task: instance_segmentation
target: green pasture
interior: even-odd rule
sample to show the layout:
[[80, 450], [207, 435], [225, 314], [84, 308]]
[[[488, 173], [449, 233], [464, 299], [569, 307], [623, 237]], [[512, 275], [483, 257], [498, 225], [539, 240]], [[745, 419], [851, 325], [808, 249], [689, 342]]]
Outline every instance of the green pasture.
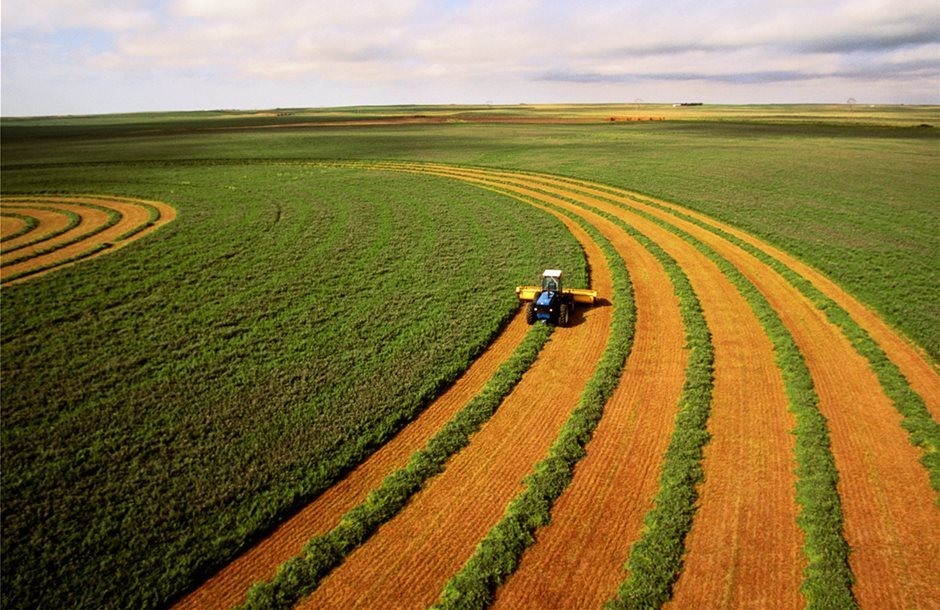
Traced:
[[[583, 254], [558, 220], [508, 197], [442, 178], [308, 164], [328, 160], [411, 160], [547, 172], [605, 183], [682, 204], [749, 231], [821, 268], [940, 362], [940, 109], [933, 107], [659, 107], [629, 104], [620, 106], [412, 107], [158, 114], [1, 120], [2, 193], [97, 193], [165, 201], [179, 210], [178, 220], [118, 252], [0, 291], [1, 457], [3, 607], [160, 607], [186, 591], [384, 442], [465, 368], [517, 306], [512, 288], [550, 265], [565, 268], [575, 285], [586, 282]], [[447, 123], [329, 127], [315, 124], [387, 115], [447, 117]], [[472, 123], [470, 117], [598, 118], [586, 124]], [[666, 121], [608, 122], [602, 117], [658, 114]]]
[[577, 284], [585, 282], [583, 254], [559, 221], [519, 202], [445, 179], [343, 169], [258, 164], [245, 166], [109, 167], [90, 172], [70, 170], [10, 172], [3, 184], [44, 185], [71, 192], [120, 192], [172, 202], [179, 210], [178, 220], [117, 256], [103, 257], [3, 291], [2, 395], [3, 605], [13, 607], [158, 607], [229, 558], [299, 504], [317, 494], [397, 430], [464, 369], [517, 307], [513, 286], [534, 280], [542, 267], [564, 266]]
[[[940, 255], [940, 107], [780, 106], [680, 107], [628, 104], [619, 106], [397, 107], [297, 110], [290, 116], [268, 116], [254, 112], [224, 112], [104, 117], [6, 121], [2, 123], [4, 177], [8, 180], [14, 166], [86, 163], [166, 163], [274, 159], [377, 159], [414, 160], [540, 171], [594, 180], [686, 205], [754, 233], [815, 265], [873, 308], [938, 361], [940, 357], [940, 283], [935, 272]], [[595, 124], [508, 124], [456, 122], [443, 124], [315, 127], [315, 122], [379, 117], [384, 113], [391, 116], [486, 116], [491, 114], [562, 118], [579, 115], [599, 118]], [[666, 114], [663, 122], [603, 122], [603, 116], [637, 113]], [[307, 127], [276, 127], [286, 121], [302, 124], [298, 117], [310, 121]]]

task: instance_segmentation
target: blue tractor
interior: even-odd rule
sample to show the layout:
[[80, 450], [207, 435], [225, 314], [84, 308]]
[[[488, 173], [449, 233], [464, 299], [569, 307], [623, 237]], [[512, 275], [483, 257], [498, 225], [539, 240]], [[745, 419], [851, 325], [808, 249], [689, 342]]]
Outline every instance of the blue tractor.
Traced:
[[521, 300], [526, 301], [526, 320], [529, 325], [539, 321], [563, 327], [568, 325], [577, 302], [594, 304], [597, 291], [580, 289], [563, 289], [562, 282], [562, 271], [555, 269], [548, 269], [543, 272], [541, 286], [520, 286], [516, 288], [517, 294]]

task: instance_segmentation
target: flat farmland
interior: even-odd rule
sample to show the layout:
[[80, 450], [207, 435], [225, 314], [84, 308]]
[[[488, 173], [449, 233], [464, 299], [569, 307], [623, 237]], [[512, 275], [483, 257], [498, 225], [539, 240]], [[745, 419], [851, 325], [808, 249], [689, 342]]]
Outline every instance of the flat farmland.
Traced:
[[[940, 134], [937, 108], [726, 107], [686, 109], [654, 106], [399, 107], [2, 120], [2, 462], [2, 604], [9, 607], [360, 608], [925, 607], [940, 605], [934, 531], [940, 530], [940, 278]], [[569, 285], [599, 290], [596, 307], [578, 310], [569, 328], [525, 327], [513, 289], [549, 267], [563, 268]], [[52, 252], [96, 235], [102, 241], [53, 265]]]

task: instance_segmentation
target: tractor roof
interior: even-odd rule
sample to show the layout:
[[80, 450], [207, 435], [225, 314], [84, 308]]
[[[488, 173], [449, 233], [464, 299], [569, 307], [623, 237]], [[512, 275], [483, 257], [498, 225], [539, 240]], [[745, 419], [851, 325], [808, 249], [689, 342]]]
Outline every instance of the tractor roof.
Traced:
[[562, 270], [552, 269], [546, 269], [543, 273], [543, 277], [550, 277], [559, 278], [562, 274]]

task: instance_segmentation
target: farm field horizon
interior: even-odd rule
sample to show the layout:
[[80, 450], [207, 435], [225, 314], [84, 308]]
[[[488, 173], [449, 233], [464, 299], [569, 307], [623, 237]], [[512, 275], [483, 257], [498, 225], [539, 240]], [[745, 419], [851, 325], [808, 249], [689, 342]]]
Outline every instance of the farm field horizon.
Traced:
[[[2, 604], [14, 607], [490, 607], [851, 607], [929, 607], [940, 603], [934, 560], [940, 548], [925, 532], [940, 531], [940, 106], [693, 106], [608, 105], [416, 106], [2, 118], [2, 329]], [[563, 268], [567, 285], [598, 290], [598, 305], [579, 309], [568, 327], [525, 326], [514, 286], [532, 283], [544, 268]], [[57, 268], [56, 242], [71, 249]]]

